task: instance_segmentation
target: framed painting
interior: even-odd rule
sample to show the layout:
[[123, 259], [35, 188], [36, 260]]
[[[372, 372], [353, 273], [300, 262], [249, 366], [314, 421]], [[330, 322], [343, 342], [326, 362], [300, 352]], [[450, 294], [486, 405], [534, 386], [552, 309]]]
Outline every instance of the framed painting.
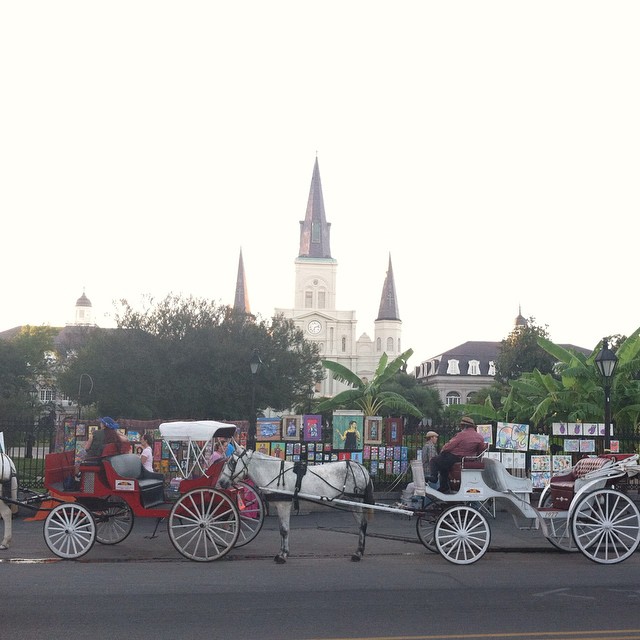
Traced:
[[372, 416], [366, 416], [364, 423], [365, 424], [364, 431], [364, 444], [382, 444], [382, 417]]
[[390, 445], [399, 445], [402, 443], [403, 433], [403, 422], [401, 418], [389, 417], [384, 420], [386, 443]]
[[302, 416], [298, 415], [288, 415], [282, 417], [282, 439], [288, 441], [295, 441], [300, 440], [302, 423]]
[[285, 458], [285, 442], [271, 442], [271, 456], [284, 460]]
[[271, 443], [269, 442], [256, 442], [256, 451], [263, 454], [267, 455], [271, 455]]
[[303, 441], [309, 442], [320, 441], [322, 437], [322, 415], [305, 415], [302, 417], [303, 433]]
[[333, 416], [333, 450], [360, 450], [363, 446], [363, 437], [364, 417], [362, 412], [358, 411], [334, 411]]
[[281, 439], [281, 419], [263, 418], [258, 418], [256, 428], [256, 441], [276, 441]]

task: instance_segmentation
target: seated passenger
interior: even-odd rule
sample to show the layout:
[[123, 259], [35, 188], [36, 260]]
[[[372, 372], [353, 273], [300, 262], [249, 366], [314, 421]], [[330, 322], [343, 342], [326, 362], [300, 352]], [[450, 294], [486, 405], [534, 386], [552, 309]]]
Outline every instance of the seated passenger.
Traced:
[[104, 447], [109, 444], [114, 443], [125, 443], [129, 444], [128, 438], [118, 432], [119, 425], [111, 417], [103, 417], [99, 419], [100, 421], [100, 429], [94, 431], [86, 442], [85, 447], [87, 457], [98, 457], [102, 456]]

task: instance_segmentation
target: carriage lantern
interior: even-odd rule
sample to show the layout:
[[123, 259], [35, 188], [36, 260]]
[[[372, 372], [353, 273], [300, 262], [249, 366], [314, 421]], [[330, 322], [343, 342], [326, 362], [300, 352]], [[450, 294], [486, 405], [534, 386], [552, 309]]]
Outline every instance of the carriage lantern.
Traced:
[[605, 399], [604, 418], [605, 422], [604, 449], [606, 450], [610, 448], [610, 434], [611, 412], [610, 394], [611, 390], [611, 384], [618, 360], [615, 354], [608, 346], [608, 341], [605, 337], [602, 342], [602, 348], [595, 359], [595, 363], [599, 372], [603, 378], [604, 384]]
[[255, 379], [258, 372], [263, 364], [260, 358], [259, 351], [254, 348], [250, 362], [250, 368], [252, 376], [252, 398], [250, 422], [249, 429], [247, 446], [251, 449], [255, 449], [256, 431], [256, 426], [257, 418], [256, 414], [255, 395], [256, 384]]

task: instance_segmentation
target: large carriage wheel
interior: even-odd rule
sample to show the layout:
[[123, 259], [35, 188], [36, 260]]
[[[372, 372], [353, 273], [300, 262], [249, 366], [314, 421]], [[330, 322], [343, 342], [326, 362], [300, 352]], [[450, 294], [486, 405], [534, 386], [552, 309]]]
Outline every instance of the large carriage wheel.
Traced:
[[62, 503], [53, 508], [46, 518], [44, 525], [44, 535], [45, 541], [50, 550], [61, 558], [70, 559], [78, 558], [86, 554], [94, 545], [96, 538], [96, 524], [90, 511], [79, 503]]
[[235, 486], [242, 490], [242, 499], [245, 507], [239, 509], [240, 523], [240, 532], [234, 547], [241, 547], [252, 541], [259, 533], [263, 525], [265, 514], [265, 507], [263, 499], [257, 490], [249, 484], [244, 482], [237, 482]]
[[110, 502], [109, 506], [105, 509], [93, 511], [97, 529], [96, 539], [99, 543], [107, 545], [113, 545], [123, 541], [130, 533], [134, 524], [134, 515], [130, 506], [122, 500], [117, 499]]
[[490, 529], [486, 517], [476, 509], [465, 505], [457, 505], [443, 512], [437, 520], [434, 533], [437, 550], [447, 560], [455, 564], [470, 564], [480, 559], [489, 547], [490, 541]]
[[206, 562], [215, 560], [225, 555], [236, 543], [240, 530], [240, 516], [232, 499], [224, 493], [209, 487], [195, 489], [181, 496], [172, 507], [168, 521], [168, 533], [175, 548], [184, 556], [192, 560]]
[[444, 503], [436, 502], [431, 502], [426, 508], [425, 512], [418, 516], [416, 523], [416, 529], [419, 540], [427, 549], [435, 553], [439, 552], [435, 540], [435, 528], [438, 518], [443, 511]]
[[[564, 512], [560, 511], [556, 517], [548, 518], [544, 518], [544, 522], [547, 528], [547, 540], [558, 549], [564, 552], [576, 552], [579, 550], [574, 541], [571, 530], [571, 522], [568, 511]], [[543, 508], [552, 507], [552, 499], [549, 492], [540, 506]]]
[[572, 532], [577, 545], [581, 552], [592, 561], [603, 564], [614, 564], [624, 560], [634, 553], [640, 542], [640, 512], [630, 498], [616, 490], [608, 489], [600, 489], [587, 494], [576, 506], [572, 519]]

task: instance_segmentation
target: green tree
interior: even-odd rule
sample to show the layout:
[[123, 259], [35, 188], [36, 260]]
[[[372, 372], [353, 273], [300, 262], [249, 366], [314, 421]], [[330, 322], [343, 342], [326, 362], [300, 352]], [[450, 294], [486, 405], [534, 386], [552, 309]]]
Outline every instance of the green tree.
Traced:
[[[150, 299], [144, 311], [136, 311], [125, 301], [121, 301], [121, 312], [117, 315], [118, 329], [96, 332], [90, 336], [85, 347], [73, 359], [63, 377], [64, 388], [70, 391], [77, 390], [79, 377], [84, 373], [91, 375], [94, 382], [92, 398], [97, 412], [134, 418], [189, 419], [248, 419], [256, 411], [271, 407], [277, 410], [288, 408], [307, 393], [309, 387], [322, 379], [322, 370], [316, 346], [306, 341], [292, 321], [278, 315], [267, 322], [246, 314], [240, 314], [205, 300], [171, 295], [156, 303]], [[254, 349], [258, 350], [264, 365], [254, 379], [249, 364]], [[252, 392], [255, 383], [255, 407], [252, 406]], [[84, 404], [92, 399], [82, 398]]]
[[342, 364], [327, 360], [322, 361], [323, 366], [332, 372], [335, 379], [348, 385], [352, 388], [341, 392], [334, 397], [323, 401], [316, 407], [317, 411], [330, 411], [336, 409], [352, 409], [357, 406], [368, 416], [378, 416], [385, 409], [411, 415], [421, 419], [423, 415], [421, 410], [399, 393], [383, 389], [383, 385], [391, 380], [401, 369], [406, 368], [407, 360], [413, 355], [413, 350], [409, 349], [389, 363], [387, 353], [383, 353], [372, 380], [360, 377]]
[[548, 338], [547, 326], [543, 327], [535, 325], [535, 318], [531, 317], [525, 325], [516, 326], [506, 339], [502, 340], [500, 350], [496, 364], [496, 381], [503, 383], [516, 379], [524, 373], [537, 370], [543, 373], [549, 373], [553, 371], [554, 358], [539, 345], [538, 338]]

